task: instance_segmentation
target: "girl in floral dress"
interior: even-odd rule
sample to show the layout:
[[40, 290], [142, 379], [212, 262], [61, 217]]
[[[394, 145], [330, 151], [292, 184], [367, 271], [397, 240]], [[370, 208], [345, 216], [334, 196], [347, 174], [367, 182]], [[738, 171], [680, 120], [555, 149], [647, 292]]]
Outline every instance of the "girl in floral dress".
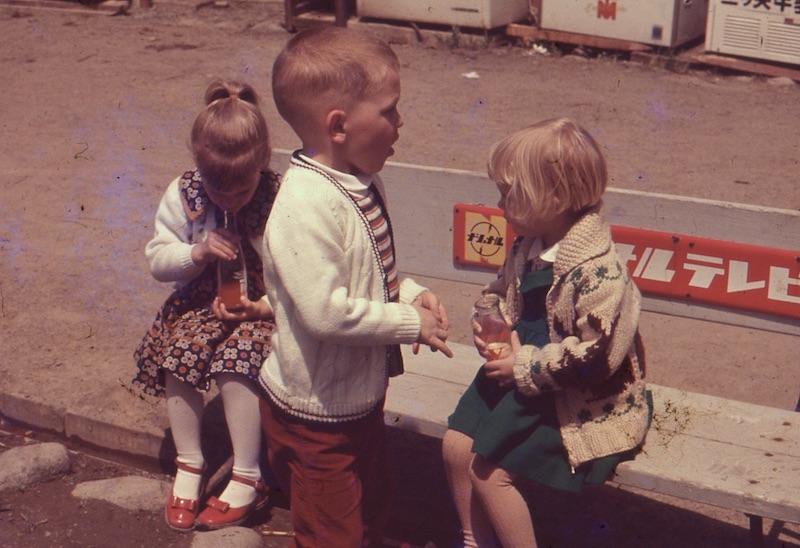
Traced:
[[[271, 152], [266, 122], [259, 109], [257, 95], [249, 85], [216, 80], [205, 93], [206, 108], [198, 115], [191, 132], [191, 147], [197, 167], [176, 178], [166, 190], [155, 217], [155, 233], [145, 250], [151, 273], [158, 281], [175, 283], [175, 291], [169, 296], [135, 353], [138, 373], [132, 383], [147, 394], [166, 398], [167, 413], [177, 453], [175, 482], [165, 505], [166, 522], [174, 529], [187, 532], [197, 526], [211, 529], [242, 523], [258, 507], [264, 504], [267, 492], [260, 473], [261, 429], [255, 380], [261, 365], [270, 352], [270, 340], [273, 328], [272, 310], [265, 296], [260, 255], [262, 235], [280, 180], [268, 167]], [[219, 498], [211, 496], [200, 513], [202, 487], [206, 465], [201, 448], [201, 421], [204, 405], [204, 393], [209, 390], [212, 377], [218, 386], [234, 453], [232, 477]], [[239, 305], [226, 307], [217, 296], [217, 260], [236, 258], [240, 250], [244, 257], [248, 282], [247, 297], [242, 296]], [[235, 214], [239, 227], [223, 227], [223, 213]]]

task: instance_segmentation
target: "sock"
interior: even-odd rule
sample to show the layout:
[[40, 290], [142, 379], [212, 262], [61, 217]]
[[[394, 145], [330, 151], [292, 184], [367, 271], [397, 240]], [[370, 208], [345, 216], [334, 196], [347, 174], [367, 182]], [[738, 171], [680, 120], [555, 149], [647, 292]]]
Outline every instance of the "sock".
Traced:
[[[202, 413], [204, 404], [202, 395], [190, 385], [167, 373], [165, 382], [167, 414], [170, 422], [170, 426], [177, 453], [177, 462], [202, 470], [205, 464], [200, 442], [200, 430]], [[179, 468], [176, 474], [173, 490], [174, 497], [195, 500], [199, 498], [202, 481], [202, 475], [184, 471]]]
[[196, 500], [199, 499], [202, 482], [202, 475], [196, 474], [179, 469], [178, 469], [173, 486], [173, 494], [175, 497], [192, 500]]
[[227, 502], [233, 508], [237, 508], [251, 504], [255, 500], [257, 495], [256, 491], [253, 487], [234, 481], [229, 481], [229, 482], [222, 494], [218, 498], [223, 502]]
[[[257, 392], [253, 382], [243, 376], [234, 374], [220, 374], [216, 380], [222, 399], [234, 455], [232, 474], [255, 481], [260, 481], [259, 455], [261, 448], [261, 426]], [[227, 502], [233, 509], [251, 504], [256, 498], [257, 494], [254, 487], [231, 480], [218, 498], [223, 502]]]

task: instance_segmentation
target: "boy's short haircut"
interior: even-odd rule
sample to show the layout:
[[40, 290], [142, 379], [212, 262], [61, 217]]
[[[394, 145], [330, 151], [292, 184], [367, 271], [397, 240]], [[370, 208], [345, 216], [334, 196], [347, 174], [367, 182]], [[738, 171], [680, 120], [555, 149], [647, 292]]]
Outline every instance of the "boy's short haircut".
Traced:
[[505, 206], [506, 215], [520, 222], [527, 222], [537, 219], [547, 218], [566, 211], [580, 212], [599, 204], [607, 185], [607, 165], [599, 145], [585, 129], [570, 119], [559, 118], [542, 121], [521, 130], [493, 145], [489, 154], [488, 175], [506, 197]]
[[370, 33], [332, 26], [306, 29], [291, 38], [277, 58], [273, 66], [272, 83], [273, 97], [280, 115], [294, 128], [316, 107], [328, 110], [341, 107], [374, 93], [384, 84], [386, 75], [391, 72], [399, 73], [399, 60], [389, 45]]

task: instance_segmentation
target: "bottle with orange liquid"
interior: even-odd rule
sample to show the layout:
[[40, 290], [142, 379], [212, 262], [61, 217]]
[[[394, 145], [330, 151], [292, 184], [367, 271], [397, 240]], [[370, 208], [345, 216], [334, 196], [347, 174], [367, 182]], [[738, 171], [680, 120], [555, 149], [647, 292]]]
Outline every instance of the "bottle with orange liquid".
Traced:
[[499, 306], [500, 300], [498, 296], [493, 294], [488, 294], [481, 297], [474, 305], [474, 313], [473, 318], [481, 328], [480, 338], [487, 343], [487, 350], [491, 361], [507, 357], [511, 352], [511, 346], [510, 341], [511, 337], [510, 328], [501, 314]]
[[[247, 296], [248, 284], [244, 256], [241, 244], [239, 244], [236, 258], [232, 260], [218, 259], [217, 264], [218, 295], [228, 311], [235, 311], [243, 308], [241, 298]], [[236, 213], [224, 211], [224, 227], [230, 232], [239, 235], [238, 226], [236, 222]]]

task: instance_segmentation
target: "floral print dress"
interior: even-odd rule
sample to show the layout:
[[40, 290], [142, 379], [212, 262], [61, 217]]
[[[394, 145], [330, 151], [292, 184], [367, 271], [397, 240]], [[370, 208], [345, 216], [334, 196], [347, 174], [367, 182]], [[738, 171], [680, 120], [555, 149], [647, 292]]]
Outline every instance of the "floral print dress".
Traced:
[[[164, 396], [165, 375], [170, 374], [204, 392], [210, 388], [210, 379], [219, 374], [230, 373], [241, 374], [256, 381], [261, 364], [270, 353], [270, 340], [275, 323], [267, 320], [230, 322], [217, 319], [210, 307], [217, 291], [216, 264], [210, 262], [199, 275], [184, 286], [174, 291], [165, 302], [134, 354], [138, 372], [131, 384], [151, 396]], [[271, 172], [264, 172], [255, 195], [240, 213], [243, 252], [245, 259], [248, 281], [248, 298], [254, 301], [260, 299], [265, 293], [261, 260], [246, 235], [262, 233], [278, 187], [278, 176]], [[221, 211], [209, 200], [196, 169], [183, 174], [179, 186], [189, 222], [201, 215], [221, 215]]]

